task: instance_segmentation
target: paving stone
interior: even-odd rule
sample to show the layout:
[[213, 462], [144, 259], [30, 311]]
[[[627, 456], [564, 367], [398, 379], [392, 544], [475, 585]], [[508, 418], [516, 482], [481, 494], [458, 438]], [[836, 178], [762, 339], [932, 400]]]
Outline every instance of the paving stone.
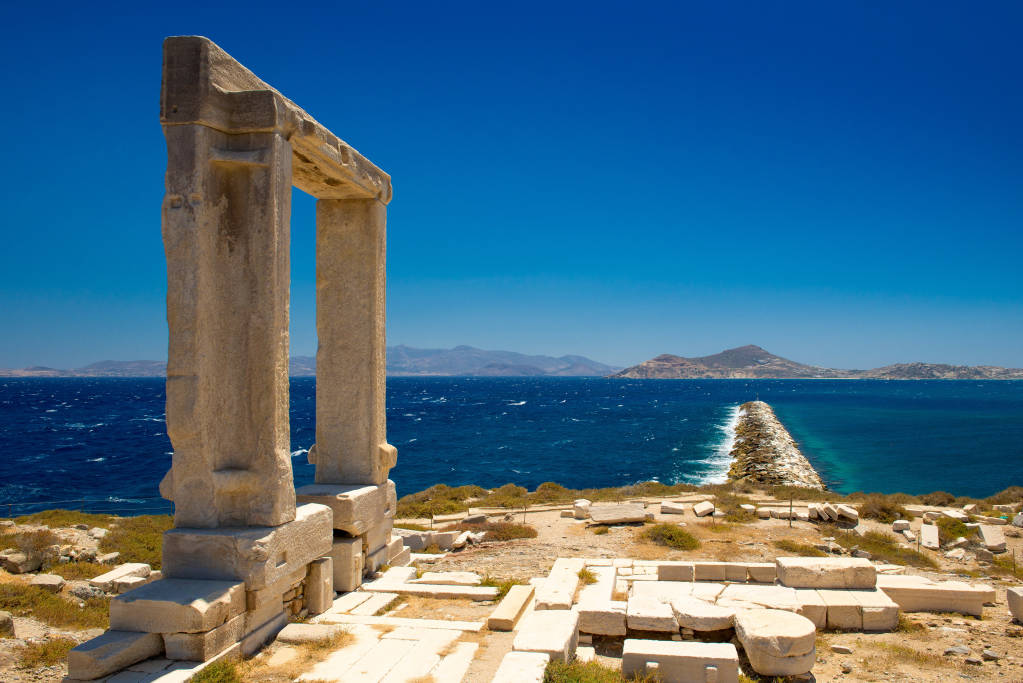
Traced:
[[579, 581], [578, 572], [585, 567], [583, 560], [571, 558], [557, 558], [543, 586], [536, 590], [536, 610], [568, 610], [572, 606]]
[[350, 614], [358, 616], [375, 616], [380, 610], [384, 609], [398, 598], [398, 593], [391, 593], [381, 592], [375, 594], [369, 599], [350, 610]]
[[148, 564], [142, 563], [128, 563], [117, 566], [110, 571], [88, 580], [90, 584], [105, 591], [112, 592], [114, 581], [129, 577], [148, 577], [151, 572], [151, 568]]
[[670, 632], [677, 632], [679, 627], [671, 605], [652, 598], [644, 597], [630, 597], [627, 602], [627, 626], [631, 630]]
[[627, 631], [627, 605], [626, 601], [598, 600], [592, 600], [580, 604], [573, 608], [579, 615], [579, 631], [589, 634], [611, 636], [624, 636]]
[[984, 603], [995, 601], [995, 592], [991, 587], [983, 584], [972, 585], [958, 581], [933, 582], [923, 577], [914, 576], [880, 575], [878, 579], [878, 587], [888, 595], [905, 612], [929, 611], [934, 612], [956, 612], [981, 617]]
[[572, 610], [536, 610], [523, 618], [513, 644], [513, 649], [518, 651], [541, 652], [549, 654], [552, 658], [568, 663], [574, 656], [578, 641], [578, 632], [579, 614]]
[[491, 683], [542, 683], [547, 665], [550, 661], [550, 655], [544, 653], [511, 651], [504, 656], [498, 669]]

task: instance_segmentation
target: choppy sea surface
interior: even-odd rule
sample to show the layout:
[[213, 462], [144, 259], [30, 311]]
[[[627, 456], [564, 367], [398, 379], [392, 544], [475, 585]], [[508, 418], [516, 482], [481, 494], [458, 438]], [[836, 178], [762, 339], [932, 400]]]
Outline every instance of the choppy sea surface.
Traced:
[[[388, 378], [388, 438], [399, 450], [399, 463], [392, 473], [401, 496], [438, 483], [495, 486], [512, 482], [532, 488], [547, 480], [575, 488], [622, 485], [646, 480], [701, 483], [723, 481], [728, 468], [733, 426], [739, 404], [758, 397], [770, 404], [830, 487], [845, 493], [857, 490], [918, 493], [940, 490], [983, 497], [1013, 484], [1023, 485], [1023, 381], [734, 380], [617, 380], [593, 378]], [[0, 516], [58, 507], [127, 513], [167, 512], [172, 506], [158, 497], [157, 486], [170, 464], [172, 448], [164, 423], [164, 383], [162, 379], [4, 378], [0, 380]], [[313, 470], [305, 458], [314, 437], [315, 379], [294, 377], [291, 382], [292, 458], [297, 485], [311, 482]]]

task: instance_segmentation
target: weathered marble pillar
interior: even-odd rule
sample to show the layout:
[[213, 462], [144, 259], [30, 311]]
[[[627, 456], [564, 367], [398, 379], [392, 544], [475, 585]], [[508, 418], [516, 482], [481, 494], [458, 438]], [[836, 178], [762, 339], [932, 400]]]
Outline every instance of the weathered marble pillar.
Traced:
[[317, 202], [316, 249], [317, 277], [317, 329], [318, 337], [316, 399], [316, 444], [311, 458], [316, 464], [315, 481], [319, 484], [385, 484], [396, 459], [396, 450], [386, 442], [385, 373], [386, 205], [377, 199], [322, 199]]
[[163, 204], [163, 234], [168, 270], [167, 314], [169, 333], [167, 380], [167, 430], [174, 449], [171, 471], [160, 490], [175, 503], [175, 526], [198, 528], [280, 525], [295, 519], [295, 497], [292, 481], [288, 408], [289, 230], [293, 148], [279, 132], [228, 134], [202, 124], [164, 125], [168, 151], [166, 194]]

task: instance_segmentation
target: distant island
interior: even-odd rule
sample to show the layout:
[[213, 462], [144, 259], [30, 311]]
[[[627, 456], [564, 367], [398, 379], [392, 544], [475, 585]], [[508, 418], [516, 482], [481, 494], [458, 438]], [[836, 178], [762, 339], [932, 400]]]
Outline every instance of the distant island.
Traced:
[[[517, 376], [604, 377], [621, 369], [577, 355], [568, 355], [557, 357], [524, 354], [508, 351], [484, 350], [464, 345], [449, 349], [422, 349], [399, 345], [387, 348], [387, 375], [392, 376], [465, 376], [486, 377]], [[106, 360], [75, 369], [60, 369], [42, 366], [34, 366], [21, 369], [0, 369], [0, 377], [162, 377], [166, 375], [166, 362], [150, 360], [125, 361]], [[313, 356], [294, 356], [290, 359], [289, 374], [294, 377], [316, 376], [316, 362]]]
[[708, 356], [690, 358], [665, 354], [610, 375], [614, 378], [655, 379], [755, 378], [766, 379], [832, 378], [837, 379], [948, 379], [962, 380], [999, 379], [1023, 379], [1023, 369], [1006, 368], [994, 366], [960, 366], [919, 362], [895, 364], [869, 370], [847, 370], [805, 365], [773, 354], [756, 345], [747, 345]]

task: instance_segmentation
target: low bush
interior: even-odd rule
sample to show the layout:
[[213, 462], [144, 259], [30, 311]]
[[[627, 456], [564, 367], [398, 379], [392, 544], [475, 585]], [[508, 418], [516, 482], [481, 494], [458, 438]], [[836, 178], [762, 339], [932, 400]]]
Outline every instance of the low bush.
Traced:
[[49, 546], [61, 544], [61, 539], [52, 530], [44, 529], [43, 530], [29, 531], [0, 535], [0, 549], [15, 548], [27, 554], [40, 552]]
[[138, 562], [148, 564], [155, 570], [160, 568], [162, 555], [162, 534], [173, 526], [173, 518], [168, 515], [142, 515], [133, 517], [120, 518], [110, 527], [110, 531], [100, 542], [100, 548], [103, 553], [116, 552], [120, 553], [119, 562]]
[[487, 491], [481, 487], [473, 485], [453, 487], [442, 484], [438, 484], [423, 491], [405, 496], [398, 500], [397, 507], [397, 518], [430, 518], [435, 515], [450, 514], [467, 510], [469, 500], [478, 499], [487, 495]]
[[1018, 503], [1023, 500], [1023, 486], [1010, 486], [1004, 490], [989, 497], [985, 500], [989, 505], [1001, 504], [1005, 505]]
[[640, 535], [643, 539], [656, 544], [679, 550], [693, 550], [700, 547], [700, 541], [694, 536], [677, 525], [662, 523], [645, 528]]
[[917, 497], [923, 505], [937, 506], [950, 506], [954, 504], [955, 500], [955, 496], [950, 493], [942, 491], [931, 492]]
[[607, 535], [609, 532], [609, 527], [603, 525], [600, 525], [592, 527], [592, 531], [594, 535]]
[[81, 629], [90, 628], [106, 628], [108, 624], [109, 598], [92, 598], [85, 601], [69, 600], [38, 587], [18, 583], [0, 584], [0, 610], [7, 611], [16, 616], [31, 616], [53, 627]]
[[940, 516], [935, 522], [938, 528], [939, 541], [943, 544], [955, 541], [958, 537], [964, 537], [968, 538], [973, 532], [963, 522], [944, 516]]
[[488, 522], [469, 524], [463, 522], [443, 527], [442, 531], [459, 531], [486, 532], [485, 541], [505, 541], [537, 537], [538, 533], [534, 527], [523, 524], [508, 522], [492, 522]]
[[789, 539], [782, 539], [772, 542], [775, 547], [784, 552], [799, 556], [818, 557], [823, 557], [828, 556], [826, 552], [812, 545], [802, 543]]
[[912, 516], [903, 506], [893, 502], [889, 497], [878, 494], [869, 494], [860, 500], [858, 510], [861, 518], [872, 519], [889, 525], [897, 519], [908, 519]]
[[70, 650], [78, 644], [75, 640], [65, 637], [56, 637], [41, 641], [30, 641], [16, 648], [15, 653], [20, 666], [32, 669], [59, 665], [65, 661]]

